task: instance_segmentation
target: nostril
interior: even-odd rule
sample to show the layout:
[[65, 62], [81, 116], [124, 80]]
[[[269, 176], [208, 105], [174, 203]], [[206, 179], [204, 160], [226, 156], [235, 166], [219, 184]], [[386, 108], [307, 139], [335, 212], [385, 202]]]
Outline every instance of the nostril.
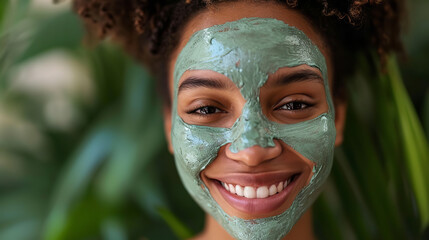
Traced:
[[275, 144], [272, 137], [264, 136], [261, 134], [249, 132], [247, 133], [242, 135], [234, 141], [232, 143], [230, 147], [230, 150], [234, 153], [236, 153], [245, 149], [250, 148], [254, 146], [258, 146], [262, 148], [267, 148], [276, 146], [275, 145]]
[[242, 162], [246, 165], [251, 166], [256, 166], [263, 162], [273, 159], [281, 155], [282, 149], [281, 144], [276, 139], [272, 146], [262, 147], [258, 145], [253, 145], [249, 147], [240, 150], [236, 152], [232, 151], [233, 145], [226, 145], [226, 156], [230, 159]]

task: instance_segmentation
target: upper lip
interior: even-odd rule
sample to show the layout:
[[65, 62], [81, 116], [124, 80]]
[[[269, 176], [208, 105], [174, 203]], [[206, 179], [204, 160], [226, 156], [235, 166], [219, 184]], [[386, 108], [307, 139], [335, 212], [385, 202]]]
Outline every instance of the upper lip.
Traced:
[[212, 178], [208, 176], [208, 178], [231, 184], [245, 186], [255, 186], [253, 187], [261, 186], [265, 186], [274, 184], [278, 184], [279, 182], [284, 181], [290, 178], [294, 175], [301, 173], [296, 171], [292, 172], [272, 172], [250, 173], [233, 173], [220, 177]]

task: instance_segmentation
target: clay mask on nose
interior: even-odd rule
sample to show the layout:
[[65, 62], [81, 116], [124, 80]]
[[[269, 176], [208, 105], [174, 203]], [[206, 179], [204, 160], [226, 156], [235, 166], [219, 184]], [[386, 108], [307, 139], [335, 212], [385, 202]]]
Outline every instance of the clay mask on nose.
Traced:
[[[315, 199], [322, 184], [329, 174], [332, 164], [335, 138], [334, 109], [329, 90], [325, 58], [314, 44], [303, 32], [276, 19], [252, 18], [245, 18], [240, 20], [219, 25], [198, 31], [190, 39], [179, 55], [175, 65], [174, 80], [174, 92], [172, 116], [172, 140], [176, 164], [181, 178], [187, 190], [200, 206], [211, 215], [236, 239], [280, 239], [285, 236]], [[231, 142], [231, 152], [238, 152], [251, 146], [272, 147], [274, 138], [283, 141], [306, 158], [312, 161], [315, 165], [310, 183], [301, 190], [287, 210], [276, 216], [247, 220], [227, 215], [213, 198], [200, 177], [200, 172], [215, 159], [221, 147]], [[265, 84], [269, 75], [284, 67], [293, 67], [305, 65], [319, 69], [323, 76], [328, 112], [310, 120], [294, 124], [282, 124], [270, 121], [262, 112], [259, 97], [260, 88]], [[177, 115], [177, 97], [179, 80], [186, 70], [211, 70], [222, 74], [229, 78], [239, 89], [246, 102], [240, 116], [231, 128], [220, 128], [187, 124]]]

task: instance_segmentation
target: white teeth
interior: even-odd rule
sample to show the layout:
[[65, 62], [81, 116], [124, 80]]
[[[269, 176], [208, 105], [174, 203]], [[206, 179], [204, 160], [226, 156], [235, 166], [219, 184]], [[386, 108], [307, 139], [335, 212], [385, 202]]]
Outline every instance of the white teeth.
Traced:
[[276, 194], [277, 192], [277, 188], [274, 184], [270, 186], [269, 191], [269, 195], [271, 196]]
[[235, 191], [235, 187], [231, 184], [229, 184], [229, 191], [234, 194], [237, 193]]
[[222, 186], [228, 191], [233, 194], [235, 194], [239, 196], [253, 199], [254, 198], [266, 198], [270, 196], [272, 196], [278, 193], [279, 193], [289, 185], [291, 181], [291, 178], [287, 179], [289, 180], [279, 182], [278, 184], [273, 184], [270, 186], [261, 186], [256, 188], [251, 186], [245, 186], [229, 184], [222, 182], [221, 183]]
[[267, 187], [265, 186], [261, 186], [263, 187], [258, 187], [256, 191], [256, 197], [259, 198], [265, 198], [269, 196], [269, 191]]
[[283, 182], [280, 182], [277, 186], [277, 191], [280, 192], [283, 190]]
[[244, 197], [249, 198], [255, 198], [256, 196], [255, 190], [254, 188], [249, 186], [245, 186], [244, 189], [243, 194], [244, 192]]
[[236, 189], [236, 194], [239, 196], [244, 196], [243, 190], [244, 190], [242, 186], [238, 185], [236, 185], [235, 191]]

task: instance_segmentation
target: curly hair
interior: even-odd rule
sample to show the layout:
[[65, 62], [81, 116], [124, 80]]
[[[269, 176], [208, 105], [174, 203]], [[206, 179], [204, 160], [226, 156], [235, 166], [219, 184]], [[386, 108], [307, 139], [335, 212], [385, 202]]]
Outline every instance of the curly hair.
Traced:
[[[172, 52], [177, 45], [181, 30], [188, 20], [204, 9], [211, 6], [228, 0], [127, 0], [74, 0], [74, 9], [85, 21], [90, 37], [100, 39], [109, 36], [119, 43], [132, 55], [149, 68], [158, 80], [158, 85], [166, 103], [169, 104], [169, 97], [167, 79], [167, 69], [168, 60]], [[382, 65], [388, 53], [394, 51], [402, 53], [404, 49], [400, 38], [401, 28], [401, 23], [404, 13], [404, 1], [400, 0], [250, 0], [260, 2], [275, 2], [297, 10], [309, 19], [322, 35], [331, 50], [334, 66], [334, 80], [333, 93], [336, 98], [344, 99], [344, 79], [355, 71], [357, 55], [361, 52], [368, 55], [372, 51], [376, 50]]]

